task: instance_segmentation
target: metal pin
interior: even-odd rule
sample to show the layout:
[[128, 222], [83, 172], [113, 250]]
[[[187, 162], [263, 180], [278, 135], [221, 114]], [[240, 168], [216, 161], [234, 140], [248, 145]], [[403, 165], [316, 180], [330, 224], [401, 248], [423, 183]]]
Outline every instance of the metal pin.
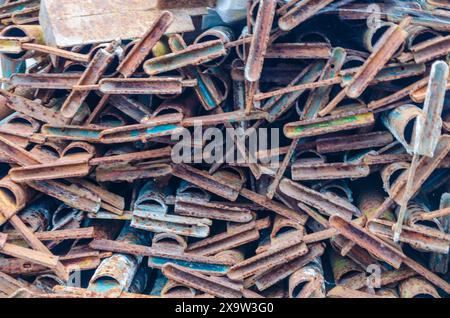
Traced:
[[392, 247], [363, 228], [349, 222], [339, 216], [335, 215], [330, 218], [330, 225], [338, 230], [344, 236], [367, 250], [395, 268], [398, 269], [402, 263], [402, 257], [403, 253]]
[[97, 135], [100, 142], [107, 144], [113, 144], [143, 140], [146, 140], [155, 137], [167, 136], [182, 131], [182, 127], [179, 125], [182, 118], [182, 114], [178, 114], [174, 115], [163, 115], [146, 120], [145, 123], [114, 128], [107, 129], [103, 130]]
[[177, 52], [158, 57], [148, 60], [144, 63], [144, 70], [149, 75], [155, 75], [191, 65], [198, 65], [226, 54], [226, 51], [222, 41], [218, 40], [214, 40], [189, 46], [185, 49]]
[[416, 172], [419, 165], [419, 155], [424, 155], [430, 157], [434, 157], [434, 152], [440, 139], [439, 138], [441, 133], [442, 121], [441, 117], [442, 109], [445, 97], [446, 85], [446, 81], [449, 75], [449, 66], [444, 62], [435, 62], [433, 65], [428, 86], [429, 87], [423, 111], [426, 118], [419, 118], [418, 126], [416, 126], [416, 132], [414, 148], [414, 154], [411, 165], [408, 171], [408, 175], [402, 200], [399, 202], [400, 206], [400, 210], [394, 233], [394, 241], [398, 243], [401, 232], [408, 201], [413, 193], [413, 184]]
[[348, 220], [354, 215], [358, 216], [362, 213], [358, 209], [347, 201], [341, 198], [318, 192], [285, 178], [280, 182], [280, 191], [286, 195], [293, 198], [298, 201], [315, 208], [320, 212], [326, 215], [339, 215]]
[[304, 137], [316, 136], [334, 132], [341, 131], [370, 126], [374, 123], [374, 116], [372, 113], [362, 112], [355, 112], [353, 113], [346, 113], [337, 115], [329, 116], [322, 118], [289, 123], [284, 126], [284, 132], [287, 137], [293, 139]]
[[[95, 85], [106, 70], [106, 69], [113, 59], [114, 57], [114, 52], [118, 45], [119, 44], [113, 40], [105, 49], [101, 49], [97, 51], [80, 79], [77, 84], [78, 86], [85, 85]], [[86, 98], [89, 93], [85, 91], [81, 91], [73, 90], [69, 96], [66, 100], [61, 108], [61, 112], [63, 116], [69, 119], [73, 118], [83, 102]]]
[[122, 76], [126, 78], [130, 77], [143, 62], [150, 52], [155, 45], [164, 34], [172, 23], [174, 19], [173, 14], [168, 11], [163, 11], [163, 13], [158, 17], [150, 28], [134, 46], [133, 48], [117, 68], [117, 71], [122, 74]]
[[30, 50], [48, 54], [55, 56], [60, 57], [78, 62], [89, 62], [90, 58], [90, 56], [89, 55], [81, 54], [52, 47], [47, 46], [45, 45], [33, 43], [21, 42], [21, 48], [24, 50]]
[[256, 241], [260, 236], [259, 231], [270, 226], [270, 222], [266, 219], [253, 221], [247, 224], [239, 225], [231, 228], [224, 232], [189, 245], [186, 252], [202, 255], [213, 255], [234, 248], [241, 246], [250, 242]]
[[154, 77], [147, 79], [104, 79], [99, 82], [98, 88], [102, 93], [111, 95], [114, 94], [125, 94], [129, 95], [136, 94], [181, 94], [183, 87], [189, 87], [196, 86], [196, 81], [188, 81], [177, 78]]
[[245, 69], [245, 76], [246, 80], [252, 83], [257, 82], [260, 78], [266, 52], [268, 46], [270, 33], [275, 15], [276, 4], [276, 0], [260, 0], [259, 5], [258, 13], [254, 29], [248, 57]]

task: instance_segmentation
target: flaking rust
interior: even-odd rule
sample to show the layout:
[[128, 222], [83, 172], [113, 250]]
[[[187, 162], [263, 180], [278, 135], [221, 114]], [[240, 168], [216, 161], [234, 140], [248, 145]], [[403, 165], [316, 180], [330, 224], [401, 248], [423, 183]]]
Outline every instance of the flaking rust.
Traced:
[[330, 57], [331, 53], [331, 49], [328, 43], [274, 43], [267, 49], [265, 57], [268, 59], [312, 59], [310, 58], [319, 59], [326, 59]]
[[413, 277], [402, 281], [399, 285], [399, 289], [401, 298], [414, 298], [420, 295], [425, 295], [429, 296], [433, 298], [440, 298], [440, 296], [436, 289], [424, 279], [415, 277]]
[[[447, 254], [449, 250], [450, 240], [449, 236], [438, 231], [419, 226], [411, 227], [404, 226], [401, 234], [400, 235], [400, 242], [407, 243], [414, 247], [422, 249], [430, 252], [434, 252], [442, 254]], [[368, 226], [369, 230], [378, 236], [386, 238], [393, 239], [393, 233], [392, 229], [394, 224], [388, 221], [375, 220], [369, 222]]]
[[174, 210], [174, 213], [185, 216], [190, 216], [204, 218], [210, 218], [212, 219], [229, 221], [241, 223], [245, 223], [251, 221], [253, 217], [249, 209], [239, 207], [220, 202], [210, 202], [200, 199], [185, 197], [181, 196], [176, 199]]
[[363, 228], [349, 222], [338, 216], [332, 216], [330, 222], [331, 226], [339, 231], [343, 235], [356, 243], [392, 266], [398, 269], [402, 263], [402, 253], [393, 247], [373, 235]]
[[141, 122], [144, 117], [151, 117], [151, 112], [145, 105], [141, 103], [136, 100], [126, 96], [120, 95], [113, 95], [108, 98], [108, 103], [112, 106], [128, 116], [137, 122]]
[[149, 256], [149, 267], [161, 269], [166, 264], [172, 263], [184, 267], [190, 268], [194, 271], [210, 275], [223, 276], [232, 263], [228, 261], [222, 261], [215, 258], [184, 253], [183, 250], [173, 246], [161, 245], [161, 243], [153, 244], [152, 248], [140, 245], [108, 240], [95, 240], [90, 243], [90, 247], [99, 250], [112, 251], [110, 252], [129, 254], [137, 256]]
[[315, 15], [317, 12], [333, 2], [332, 0], [321, 1], [319, 0], [309, 0], [305, 1], [294, 1], [293, 9], [292, 8], [281, 16], [278, 22], [280, 29], [284, 31], [289, 31], [308, 19]]
[[398, 241], [400, 235], [408, 201], [413, 193], [413, 183], [415, 176], [416, 170], [420, 163], [419, 159], [419, 155], [424, 155], [424, 157], [434, 157], [434, 152], [437, 147], [441, 133], [442, 121], [441, 115], [446, 91], [446, 84], [449, 72], [448, 65], [444, 62], [435, 62], [432, 67], [428, 86], [428, 90], [423, 111], [423, 115], [418, 118], [415, 128], [414, 145], [414, 155], [408, 171], [408, 175], [402, 199], [400, 203], [400, 209], [399, 216], [395, 226], [394, 241]]
[[117, 68], [117, 70], [122, 76], [126, 78], [130, 77], [143, 62], [148, 55], [159, 40], [164, 34], [172, 23], [174, 18], [172, 13], [168, 11], [164, 11], [155, 21], [149, 29], [127, 55], [121, 63]]
[[329, 163], [294, 163], [291, 167], [292, 180], [325, 180], [349, 178], [362, 178], [367, 176], [370, 174], [370, 170], [369, 166], [365, 164]]
[[316, 147], [317, 150], [320, 154], [335, 153], [343, 151], [355, 150], [378, 147], [385, 146], [393, 142], [393, 137], [389, 132], [374, 132], [366, 134], [353, 135], [347, 136], [322, 138], [317, 140]]
[[358, 112], [354, 113], [342, 114], [329, 116], [317, 119], [306, 120], [298, 122], [292, 122], [284, 126], [284, 132], [286, 137], [294, 139], [295, 138], [308, 137], [322, 135], [334, 132], [341, 130], [341, 131], [370, 126], [374, 123], [375, 119], [373, 114], [369, 112]]
[[[311, 92], [306, 103], [304, 107], [302, 116], [308, 119], [316, 117], [318, 112], [327, 104], [332, 89], [332, 85], [328, 86], [322, 87], [312, 91]], [[328, 61], [323, 70], [319, 80], [323, 80], [330, 79], [334, 77], [339, 73], [343, 66], [347, 56], [347, 54], [345, 50], [341, 48], [335, 48], [331, 54], [331, 56]]]
[[25, 182], [47, 180], [60, 179], [76, 177], [83, 177], [88, 175], [90, 171], [87, 159], [69, 160], [62, 159], [62, 160], [54, 162], [50, 164], [45, 164], [11, 169], [10, 174], [13, 181], [18, 182]]
[[232, 259], [224, 259], [222, 260], [217, 257], [199, 256], [198, 255], [181, 252], [177, 249], [173, 250], [165, 248], [166, 249], [159, 249], [157, 245], [154, 245], [152, 255], [149, 259], [149, 267], [161, 269], [166, 264], [174, 264], [186, 268], [195, 272], [201, 273], [213, 276], [224, 276], [234, 262]]
[[193, 272], [192, 270], [184, 269], [177, 265], [167, 264], [162, 269], [164, 275], [169, 278], [175, 281], [187, 286], [221, 298], [242, 298], [243, 287], [239, 284], [223, 278], [217, 278]]
[[446, 85], [449, 74], [449, 69], [448, 64], [442, 61], [438, 61], [433, 64], [430, 76], [430, 81], [428, 86], [427, 95], [425, 99], [424, 107], [423, 111], [424, 115], [424, 119], [421, 138], [422, 142], [417, 141], [416, 152], [421, 155], [432, 157], [434, 156], [434, 151], [441, 135], [442, 123], [442, 112], [445, 100]]
[[353, 214], [359, 216], [361, 212], [357, 208], [347, 201], [338, 197], [320, 193], [314, 190], [288, 179], [283, 179], [280, 184], [280, 191], [284, 194], [298, 201], [315, 208], [320, 212], [327, 215], [339, 215], [346, 219], [351, 219]]
[[43, 74], [13, 74], [10, 78], [10, 83], [15, 86], [30, 88], [51, 89], [72, 89], [73, 86], [76, 86], [82, 74], [64, 73], [58, 74], [46, 73]]
[[169, 136], [182, 130], [182, 128], [179, 124], [182, 118], [182, 114], [178, 114], [178, 116], [174, 115], [164, 115], [146, 120], [145, 123], [114, 128], [106, 129], [98, 133], [98, 138], [101, 143], [110, 144], [115, 144], [149, 139], [153, 137]]
[[[337, 285], [345, 285], [347, 281], [352, 279], [356, 277], [365, 276], [363, 268], [349, 258], [341, 255], [334, 251], [331, 255], [331, 262], [333, 274], [335, 281]], [[342, 249], [341, 252], [342, 255]]]
[[231, 267], [227, 274], [228, 277], [233, 280], [239, 280], [247, 278], [261, 271], [265, 271], [294, 259], [307, 253], [308, 249], [305, 243], [303, 242], [301, 233], [295, 232], [286, 234], [283, 238], [280, 238], [278, 242], [266, 252], [257, 255], [252, 258], [246, 260]]
[[[370, 56], [360, 68], [344, 91], [346, 96], [353, 98], [357, 98], [364, 92], [371, 81], [375, 78], [378, 73], [386, 64], [389, 60], [399, 48], [401, 44], [405, 41], [408, 33], [404, 30], [411, 22], [411, 18], [405, 18], [398, 26], [394, 25], [386, 31], [377, 43], [372, 54]], [[320, 112], [319, 115], [324, 116], [336, 107], [340, 99], [336, 98]], [[341, 101], [344, 97], [342, 94], [337, 96], [339, 96]]]
[[[98, 80], [103, 74], [108, 66], [111, 62], [114, 56], [114, 52], [118, 44], [117, 42], [112, 42], [107, 48], [99, 50], [90, 62], [85, 71], [80, 79], [77, 84], [78, 86], [85, 85], [92, 85], [97, 84]], [[86, 98], [89, 93], [85, 91], [73, 90], [64, 103], [61, 109], [61, 112], [63, 116], [69, 119], [73, 118], [83, 102]]]
[[149, 75], [155, 75], [191, 65], [198, 65], [214, 59], [227, 53], [223, 44], [220, 40], [214, 40], [206, 42], [192, 45], [183, 50], [158, 57], [148, 60], [144, 63], [144, 70]]
[[132, 95], [143, 94], [181, 94], [183, 87], [190, 86], [196, 86], [196, 81], [182, 81], [181, 79], [173, 78], [155, 77], [148, 79], [104, 79], [99, 82], [99, 91], [105, 94], [115, 95], [120, 94]]
[[308, 248], [308, 252], [304, 255], [294, 259], [286, 263], [266, 271], [257, 274], [255, 278], [255, 284], [259, 290], [264, 290], [274, 285], [295, 272], [296, 270], [301, 268], [316, 258], [321, 256], [324, 252], [324, 247], [320, 244], [311, 244]]
[[261, 219], [263, 220], [252, 221], [247, 224], [235, 226], [227, 230], [227, 231], [196, 242], [189, 245], [186, 252], [203, 255], [211, 255], [219, 253], [229, 249], [236, 248], [259, 239], [260, 235], [259, 231], [264, 229], [270, 226], [270, 222], [267, 220]]
[[319, 259], [315, 259], [312, 263], [298, 270], [290, 276], [289, 283], [289, 298], [325, 298], [325, 280], [323, 274], [323, 270], [322, 265]]
[[[186, 66], [180, 70], [182, 74], [189, 78], [197, 80], [198, 85], [194, 86], [194, 90], [200, 101], [205, 109], [208, 110], [214, 109], [220, 105], [222, 101], [220, 97], [218, 89], [216, 84], [212, 81], [211, 77], [203, 72], [199, 67], [193, 66]], [[183, 39], [180, 35], [174, 34], [169, 39], [169, 45], [173, 52], [181, 51], [187, 48], [187, 46]]]
[[[167, 190], [162, 192], [154, 182], [149, 181], [142, 187], [136, 200], [133, 212], [132, 226], [136, 228], [153, 231], [157, 233], [162, 233], [166, 232], [174, 234], [203, 238], [209, 235], [210, 228], [209, 227], [212, 223], [210, 219], [205, 218], [187, 217], [169, 213], [166, 201], [168, 195]], [[153, 201], [153, 205], [147, 203]]]
[[[219, 179], [218, 177], [212, 176], [205, 172], [194, 168], [187, 165], [173, 165], [174, 174], [182, 179], [194, 184], [202, 188], [208, 188], [214, 193], [228, 200], [235, 201], [239, 195], [239, 192], [242, 185], [239, 185], [236, 181], [229, 183], [224, 182], [227, 179]], [[227, 174], [221, 176], [227, 178], [230, 182], [236, 177], [233, 175]]]
[[[40, 125], [37, 121], [27, 115], [16, 112], [4, 118], [2, 125], [0, 127], [0, 136], [22, 147], [27, 147], [31, 141], [37, 141], [40, 137], [35, 135]], [[32, 137], [36, 136], [36, 138]]]
[[438, 57], [444, 56], [450, 52], [450, 38], [447, 36], [443, 37], [436, 37], [429, 40], [421, 43], [411, 48], [413, 57], [416, 63], [420, 63], [427, 62], [433, 60]]
[[[52, 180], [48, 181], [31, 181], [26, 184], [36, 190], [42, 192], [59, 199], [72, 206], [79, 207], [83, 210], [93, 212], [97, 212], [100, 207], [100, 198], [91, 192], [75, 185], [69, 185]], [[16, 163], [23, 166], [31, 165], [40, 163], [40, 161], [29, 152], [12, 144], [5, 139], [0, 139], [0, 143], [2, 148], [2, 152], [8, 155]]]
[[[263, 110], [268, 111], [268, 116], [267, 120], [270, 122], [273, 122], [279, 118], [293, 106], [295, 102], [301, 95], [305, 90], [303, 89], [297, 89], [297, 90], [283, 95], [281, 94], [272, 97], [266, 101], [263, 105]], [[288, 86], [287, 88], [291, 88], [296, 86], [300, 86], [302, 85], [316, 80], [320, 75], [324, 66], [324, 63], [319, 61], [307, 67], [294, 78]], [[259, 98], [255, 95], [255, 100]]]
[[252, 40], [245, 70], [245, 78], [250, 82], [255, 82], [259, 80], [263, 65], [266, 52], [269, 42], [269, 38], [275, 14], [276, 4], [276, 0], [260, 0], [259, 5], [258, 12], [253, 32]]

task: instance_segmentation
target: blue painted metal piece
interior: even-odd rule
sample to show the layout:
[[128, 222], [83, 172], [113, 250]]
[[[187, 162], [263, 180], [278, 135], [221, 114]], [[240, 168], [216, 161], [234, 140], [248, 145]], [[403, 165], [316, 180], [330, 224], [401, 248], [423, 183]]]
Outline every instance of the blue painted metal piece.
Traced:
[[226, 265], [216, 264], [210, 264], [197, 262], [193, 262], [182, 260], [178, 260], [170, 258], [156, 257], [150, 257], [149, 260], [149, 264], [151, 264], [155, 267], [161, 267], [166, 264], [170, 263], [171, 264], [175, 264], [195, 271], [211, 273], [225, 275], [230, 266]]
[[[143, 257], [126, 254], [116, 253], [110, 257], [103, 260], [92, 277], [89, 283], [88, 289], [97, 292], [105, 293], [106, 292], [117, 292], [119, 296], [120, 293], [129, 289], [137, 272], [138, 268], [142, 261]], [[148, 246], [150, 243], [151, 235], [147, 233], [131, 227], [130, 226], [129, 222], [127, 222], [116, 240], [127, 243]]]

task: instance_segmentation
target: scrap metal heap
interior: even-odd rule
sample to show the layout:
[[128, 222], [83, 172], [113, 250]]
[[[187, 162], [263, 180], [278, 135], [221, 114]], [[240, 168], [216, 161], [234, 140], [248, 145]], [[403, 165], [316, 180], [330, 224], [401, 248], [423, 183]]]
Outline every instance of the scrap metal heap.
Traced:
[[[447, 1], [275, 0], [233, 1], [111, 1], [22, 0], [6, 1], [0, 7], [0, 48], [4, 85], [0, 95], [0, 297], [111, 297], [128, 298], [175, 297], [289, 297], [293, 298], [326, 297], [447, 297], [450, 292], [449, 252], [450, 242], [450, 100], [447, 96], [450, 57], [450, 6]], [[170, 136], [196, 127], [225, 129], [280, 129], [279, 147], [249, 153], [256, 161], [179, 163], [172, 158], [176, 142]], [[210, 140], [196, 140], [186, 157], [210, 146]], [[236, 152], [247, 155], [252, 147], [243, 143]]]

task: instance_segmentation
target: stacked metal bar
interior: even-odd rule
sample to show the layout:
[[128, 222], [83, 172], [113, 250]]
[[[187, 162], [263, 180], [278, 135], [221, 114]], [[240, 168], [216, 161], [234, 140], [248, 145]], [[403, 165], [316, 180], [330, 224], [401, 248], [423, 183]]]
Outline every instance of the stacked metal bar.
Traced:
[[[4, 1], [0, 6], [0, 51], [3, 74], [0, 100], [0, 297], [59, 298], [150, 298], [158, 297], [221, 298], [381, 298], [448, 297], [450, 293], [450, 101], [449, 97], [450, 8], [446, 1], [281, 0], [217, 1], [155, 1], [155, 7], [128, 8], [105, 0], [92, 1], [83, 10], [100, 14], [76, 16], [78, 2], [64, 1], [58, 4], [68, 13], [60, 16], [53, 0]], [[75, 34], [70, 26], [80, 19], [85, 34]], [[145, 25], [139, 37], [125, 31], [137, 32]]]

